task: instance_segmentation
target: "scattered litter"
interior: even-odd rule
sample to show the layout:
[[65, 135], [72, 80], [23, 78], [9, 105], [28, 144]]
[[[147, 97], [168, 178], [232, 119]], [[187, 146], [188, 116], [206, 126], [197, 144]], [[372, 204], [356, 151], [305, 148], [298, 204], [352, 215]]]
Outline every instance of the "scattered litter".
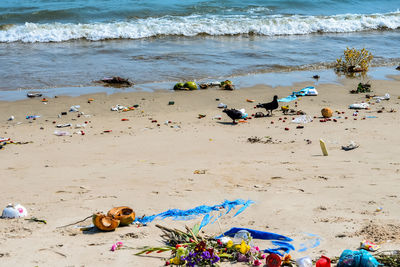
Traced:
[[65, 124], [59, 124], [55, 126], [58, 128], [70, 127], [73, 126], [69, 123]]
[[312, 117], [307, 115], [301, 115], [301, 116], [294, 118], [293, 118], [291, 122], [294, 123], [301, 123], [305, 124], [313, 121]]
[[134, 221], [135, 217], [135, 213], [131, 208], [124, 206], [120, 206], [122, 207], [115, 207], [108, 211], [107, 215], [104, 214], [99, 212], [99, 213], [94, 214], [92, 217], [93, 224], [99, 229], [103, 231], [111, 231], [115, 230], [118, 226], [126, 226], [130, 224]]
[[383, 100], [390, 100], [390, 95], [391, 94], [387, 93], [383, 96], [376, 96], [372, 98], [375, 99], [377, 103], [378, 103]]
[[325, 142], [321, 139], [318, 141], [320, 141], [320, 145], [322, 152], [324, 156], [328, 156], [328, 153]]
[[105, 130], [102, 132], [107, 133], [111, 133], [113, 131], [111, 130]]
[[227, 108], [227, 105], [223, 103], [219, 103], [221, 104], [218, 104], [218, 108]]
[[251, 99], [246, 99], [246, 101], [252, 103], [256, 101]]
[[198, 119], [200, 119], [206, 117], [206, 114], [198, 114]]
[[348, 107], [351, 109], [367, 109], [369, 108], [369, 104], [365, 103], [354, 103], [356, 104], [352, 104]]
[[313, 78], [317, 80], [321, 77], [318, 75], [313, 75], [312, 79]]
[[85, 128], [86, 127], [86, 123], [82, 124], [76, 124], [75, 127], [76, 129], [81, 128]]
[[264, 116], [266, 115], [262, 112], [256, 112], [254, 116], [256, 118], [266, 117]]
[[40, 118], [40, 115], [30, 115], [26, 116], [26, 119], [35, 119]]
[[106, 77], [97, 82], [103, 83], [110, 86], [121, 87], [129, 87], [133, 85], [135, 85], [127, 79], [126, 78], [122, 78], [118, 76], [113, 76], [115, 77]]
[[46, 98], [42, 98], [41, 102], [48, 102], [48, 99]]
[[61, 112], [61, 115], [67, 115], [67, 112]]
[[113, 244], [110, 250], [110, 251], [114, 251], [119, 249], [123, 247], [123, 243], [121, 242], [115, 242], [117, 243]]
[[[196, 83], [192, 81], [187, 82], [183, 83], [179, 82], [181, 83], [176, 83], [173, 88], [175, 90], [183, 90], [187, 91], [192, 90], [197, 90], [198, 88]], [[206, 88], [201, 88], [204, 89]]]
[[122, 118], [121, 121], [128, 121], [130, 120], [126, 118]]
[[27, 93], [27, 97], [31, 98], [38, 97], [42, 97], [42, 94], [40, 93]]
[[340, 147], [343, 148], [341, 149], [347, 151], [355, 149], [359, 147], [359, 145], [355, 144], [354, 141], [351, 141], [349, 145]]
[[366, 240], [365, 240], [360, 243], [360, 249], [364, 249], [368, 251], [374, 252], [378, 250], [380, 247], [380, 246], [370, 241]]
[[11, 121], [15, 119], [15, 117], [14, 116], [10, 116], [8, 119], [8, 121]]
[[220, 83], [220, 88], [224, 90], [233, 90], [235, 89], [233, 84], [230, 80], [226, 80]]
[[303, 257], [296, 260], [297, 266], [300, 267], [312, 267], [313, 265], [312, 261], [310, 257], [306, 256], [307, 257]]
[[65, 131], [54, 131], [54, 134], [57, 136], [70, 136], [71, 134], [69, 132]]
[[220, 120], [222, 119], [222, 116], [220, 115], [215, 115], [213, 118], [213, 119]]
[[321, 113], [324, 118], [328, 118], [332, 117], [333, 113], [333, 111], [329, 108], [323, 108], [321, 111]]
[[28, 214], [27, 209], [21, 205], [19, 204], [14, 205], [12, 204], [8, 204], [4, 209], [2, 213], [2, 218], [15, 218], [26, 217]]
[[174, 101], [170, 101], [169, 100], [168, 105], [174, 105], [176, 103]]
[[361, 83], [361, 81], [358, 85], [356, 90], [352, 90], [349, 92], [353, 94], [362, 93], [371, 92], [371, 84], [370, 86], [369, 82], [365, 83]]
[[338, 262], [337, 267], [359, 266], [360, 267], [376, 267], [380, 266], [379, 262], [367, 251], [365, 250], [351, 251], [353, 250], [344, 250], [341, 255]]
[[318, 93], [315, 87], [311, 86], [307, 87], [306, 87], [297, 92], [292, 92], [292, 94], [287, 97], [279, 99], [278, 101], [281, 102], [290, 102], [296, 99], [297, 99], [298, 96], [317, 96], [318, 94]]
[[330, 258], [329, 258], [325, 256], [321, 256], [319, 260], [316, 263], [316, 267], [331, 267], [331, 262]]
[[122, 110], [127, 108], [127, 107], [117, 104], [116, 106], [112, 107], [111, 106], [111, 111], [117, 111]]
[[26, 220], [32, 222], [37, 222], [45, 224], [47, 224], [47, 221], [42, 219], [39, 219], [35, 217], [31, 217], [33, 218], [25, 219]]
[[[209, 214], [214, 211], [218, 211], [220, 212], [218, 216], [210, 223], [213, 223], [219, 218], [227, 214], [238, 206], [243, 206], [234, 214], [233, 218], [241, 213], [254, 202], [250, 200], [245, 201], [241, 199], [237, 199], [232, 201], [225, 200], [223, 203], [211, 206], [202, 205], [188, 210], [172, 209], [166, 211], [155, 215], [138, 217], [134, 221], [141, 224], [146, 224], [151, 222], [158, 218], [163, 219], [167, 218], [171, 218], [174, 220], [186, 220], [189, 218], [193, 218], [197, 217], [201, 215], [205, 215]], [[204, 226], [210, 222], [205, 223], [204, 221]]]
[[194, 174], [205, 174], [206, 172], [206, 170], [204, 169], [200, 170], [196, 170], [195, 169]]
[[69, 112], [79, 112], [80, 105], [74, 105], [70, 107]]

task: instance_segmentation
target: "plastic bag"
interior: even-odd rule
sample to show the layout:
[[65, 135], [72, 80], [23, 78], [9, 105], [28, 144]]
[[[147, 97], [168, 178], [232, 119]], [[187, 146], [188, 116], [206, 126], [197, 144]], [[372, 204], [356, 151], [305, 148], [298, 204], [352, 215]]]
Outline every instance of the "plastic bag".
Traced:
[[367, 251], [365, 250], [354, 251], [350, 250], [344, 250], [341, 255], [339, 261], [337, 265], [337, 267], [377, 267], [382, 265]]

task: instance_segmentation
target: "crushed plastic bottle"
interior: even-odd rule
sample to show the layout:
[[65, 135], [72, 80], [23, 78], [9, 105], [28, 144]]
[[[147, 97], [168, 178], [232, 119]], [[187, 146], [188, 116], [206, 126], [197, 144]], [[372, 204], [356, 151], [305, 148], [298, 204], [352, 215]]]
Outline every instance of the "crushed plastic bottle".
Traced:
[[312, 267], [313, 265], [312, 261], [310, 257], [306, 256], [307, 257], [303, 257], [296, 260], [297, 266], [302, 267]]
[[69, 132], [65, 131], [56, 131], [53, 133], [57, 136], [68, 136], [71, 134]]

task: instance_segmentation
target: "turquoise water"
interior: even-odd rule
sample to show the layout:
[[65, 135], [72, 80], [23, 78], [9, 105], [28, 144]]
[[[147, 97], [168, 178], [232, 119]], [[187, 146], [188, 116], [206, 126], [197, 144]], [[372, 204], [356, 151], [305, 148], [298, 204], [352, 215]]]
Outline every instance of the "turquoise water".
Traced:
[[391, 0], [339, 1], [296, 0], [288, 1], [204, 1], [184, 0], [149, 1], [71, 0], [2, 0], [0, 4], [0, 73], [1, 79], [0, 90], [78, 86], [91, 86], [92, 82], [106, 76], [120, 75], [129, 78], [138, 84], [165, 83], [186, 80], [220, 79], [258, 74], [302, 70], [310, 71], [328, 69], [347, 46], [360, 48], [365, 47], [375, 54], [373, 66], [394, 66], [400, 62], [398, 44], [400, 40], [400, 2]]

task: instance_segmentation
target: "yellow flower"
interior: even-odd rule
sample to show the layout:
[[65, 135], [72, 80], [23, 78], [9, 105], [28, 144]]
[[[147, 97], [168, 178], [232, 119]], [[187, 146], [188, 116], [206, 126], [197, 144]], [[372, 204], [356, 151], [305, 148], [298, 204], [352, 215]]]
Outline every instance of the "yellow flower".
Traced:
[[175, 257], [171, 259], [170, 258], [170, 263], [176, 265], [180, 265], [181, 263], [180, 258], [176, 257]]
[[233, 246], [233, 242], [234, 241], [230, 240], [228, 241], [226, 246], [228, 247], [226, 248], [231, 248]]
[[250, 246], [246, 244], [246, 243], [243, 239], [240, 245], [236, 245], [235, 248], [237, 250], [241, 253], [243, 254], [247, 254], [249, 252], [250, 248]]

